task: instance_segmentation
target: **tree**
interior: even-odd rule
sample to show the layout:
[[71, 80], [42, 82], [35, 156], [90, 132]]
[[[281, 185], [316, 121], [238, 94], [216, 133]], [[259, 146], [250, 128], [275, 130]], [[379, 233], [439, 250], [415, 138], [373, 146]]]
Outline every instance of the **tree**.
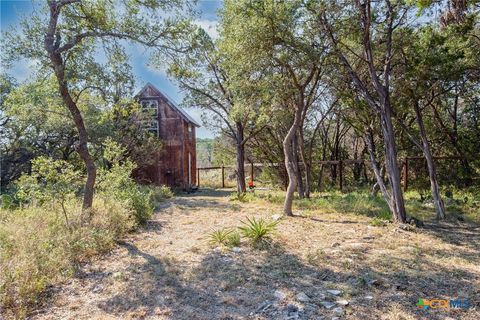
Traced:
[[[329, 40], [332, 51], [338, 58], [358, 93], [371, 109], [379, 118], [380, 125], [385, 149], [385, 155], [388, 178], [391, 192], [386, 199], [392, 212], [395, 221], [401, 223], [406, 222], [406, 214], [403, 195], [401, 186], [400, 173], [397, 156], [397, 149], [393, 119], [393, 113], [390, 90], [390, 79], [392, 72], [393, 46], [394, 32], [403, 21], [408, 8], [398, 3], [393, 4], [388, 0], [383, 3], [376, 3], [372, 6], [371, 0], [364, 1], [354, 1], [343, 7], [350, 25], [349, 32], [354, 32], [354, 39], [347, 39], [351, 41], [359, 41], [358, 46], [352, 49], [338, 36], [340, 23], [345, 24], [345, 15], [341, 16], [335, 20], [334, 15], [339, 8], [322, 9], [318, 19], [319, 24]], [[364, 62], [363, 69], [369, 76], [364, 78], [355, 67], [348, 55], [361, 47], [362, 56], [356, 55], [360, 62]], [[352, 24], [356, 29], [351, 30]]]
[[285, 165], [289, 180], [284, 206], [284, 214], [292, 216], [292, 207], [293, 195], [298, 185], [298, 160], [296, 156], [298, 149], [298, 134], [304, 123], [308, 109], [313, 103], [321, 79], [322, 39], [313, 35], [305, 7], [301, 1], [227, 1], [222, 15], [223, 26], [222, 33], [228, 41], [229, 45], [224, 47], [229, 58], [229, 67], [234, 70], [234, 80], [244, 84], [249, 83], [263, 89], [260, 99], [269, 102], [271, 110], [286, 108], [290, 116], [288, 130], [282, 140]]
[[160, 1], [148, 1], [144, 2], [130, 1], [126, 2], [120, 1], [111, 2], [102, 0], [91, 1], [73, 0], [49, 0], [46, 4], [46, 17], [40, 9], [22, 23], [22, 27], [19, 31], [6, 33], [4, 39], [7, 61], [11, 61], [20, 57], [37, 61], [42, 72], [53, 72], [58, 84], [58, 90], [64, 105], [68, 110], [78, 132], [78, 141], [76, 149], [86, 168], [87, 176], [84, 191], [83, 208], [87, 209], [92, 206], [96, 172], [96, 166], [88, 147], [89, 139], [84, 118], [77, 104], [78, 96], [87, 91], [103, 91], [102, 77], [109, 70], [97, 62], [99, 50], [103, 49], [108, 60], [115, 60], [122, 51], [119, 40], [130, 40], [148, 46], [165, 49], [169, 41], [176, 36], [181, 29], [175, 20], [163, 18], [161, 10], [178, 8], [182, 2]]
[[[233, 141], [236, 151], [236, 166], [237, 188], [238, 193], [246, 192], [245, 173], [245, 144], [262, 129], [265, 119], [262, 113], [262, 106], [254, 103], [248, 103], [239, 86], [232, 83], [228, 68], [226, 68], [227, 61], [225, 56], [217, 44], [218, 40], [213, 39], [200, 27], [196, 28], [192, 27], [192, 32], [188, 37], [180, 40], [185, 43], [182, 45], [192, 48], [182, 54], [175, 54], [170, 56], [169, 67], [169, 73], [187, 93], [184, 103], [198, 107], [206, 111], [204, 115], [204, 122], [210, 127]], [[224, 42], [229, 40], [223, 38]]]

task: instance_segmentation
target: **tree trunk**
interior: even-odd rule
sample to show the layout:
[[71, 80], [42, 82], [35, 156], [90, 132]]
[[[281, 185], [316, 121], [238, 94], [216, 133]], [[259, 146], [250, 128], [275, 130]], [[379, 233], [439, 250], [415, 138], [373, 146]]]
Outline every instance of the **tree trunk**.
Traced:
[[303, 97], [300, 98], [301, 101], [297, 104], [293, 123], [284, 139], [283, 144], [285, 159], [285, 165], [287, 172], [289, 180], [286, 192], [284, 207], [283, 211], [285, 215], [289, 216], [293, 216], [292, 208], [293, 202], [294, 193], [297, 185], [294, 162], [295, 162], [295, 159], [293, 151], [292, 143], [301, 122], [301, 118], [303, 110]]
[[68, 83], [65, 77], [65, 65], [63, 60], [61, 54], [57, 52], [58, 46], [55, 42], [55, 36], [60, 9], [55, 2], [49, 3], [50, 9], [50, 18], [44, 44], [46, 50], [49, 55], [50, 61], [59, 85], [59, 91], [66, 106], [69, 110], [71, 114], [79, 135], [79, 142], [76, 149], [84, 163], [86, 167], [87, 175], [84, 192], [83, 205], [84, 210], [92, 207], [93, 202], [94, 188], [96, 177], [96, 166], [88, 150], [88, 137], [83, 118], [76, 104], [71, 97], [68, 87]]
[[[300, 155], [300, 159], [304, 166], [305, 179], [304, 190], [304, 194], [305, 198], [310, 198], [311, 180], [311, 156], [307, 161], [307, 159], [305, 155], [305, 143], [303, 135], [303, 126], [299, 128], [298, 141], [298, 150]], [[302, 174], [301, 177], [303, 178]]]
[[414, 105], [416, 116], [417, 124], [419, 128], [423, 148], [422, 148], [427, 164], [428, 169], [432, 195], [434, 202], [436, 213], [436, 219], [445, 219], [445, 207], [443, 201], [441, 197], [440, 189], [438, 183], [437, 177], [436, 168], [431, 152], [429, 143], [427, 137], [422, 115], [417, 100]]
[[394, 207], [393, 216], [396, 223], [406, 223], [406, 212], [405, 208], [400, 176], [400, 172], [398, 164], [396, 146], [394, 133], [394, 129], [392, 121], [391, 108], [387, 97], [383, 102], [382, 110], [380, 114], [381, 125], [383, 134], [383, 138], [385, 146], [385, 154], [387, 171], [388, 177], [392, 191], [392, 199], [395, 205]]
[[300, 165], [298, 139], [298, 134], [295, 134], [292, 145], [293, 155], [293, 156], [295, 160], [294, 165], [297, 183], [297, 191], [300, 199], [303, 199], [305, 196], [303, 181], [302, 172]]
[[237, 122], [236, 125], [237, 130], [236, 151], [236, 165], [237, 187], [237, 193], [242, 193], [246, 192], [245, 174], [245, 170], [244, 165], [245, 159], [244, 142], [243, 144], [244, 136], [244, 132], [242, 124]]
[[376, 184], [379, 188], [392, 213], [396, 211], [395, 207], [395, 203], [394, 203], [392, 198], [388, 191], [384, 182], [382, 173], [378, 162], [376, 156], [375, 143], [374, 145], [373, 133], [371, 129], [368, 129], [366, 136], [366, 142], [371, 161], [372, 167], [376, 180]]

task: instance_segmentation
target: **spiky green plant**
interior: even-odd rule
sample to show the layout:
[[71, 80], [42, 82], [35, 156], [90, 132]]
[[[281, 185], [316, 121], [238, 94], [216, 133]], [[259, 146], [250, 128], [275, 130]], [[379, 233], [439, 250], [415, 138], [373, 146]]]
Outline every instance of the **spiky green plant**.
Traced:
[[263, 219], [256, 220], [255, 217], [251, 219], [247, 217], [247, 222], [241, 222], [245, 225], [238, 228], [244, 236], [249, 239], [254, 247], [256, 247], [260, 245], [268, 242], [271, 238], [271, 234], [275, 231], [278, 221], [267, 222]]
[[209, 243], [212, 245], [228, 245], [229, 241], [229, 236], [231, 235], [232, 231], [233, 230], [227, 229], [216, 229], [218, 230], [214, 230], [208, 235]]
[[241, 236], [239, 232], [237, 231], [233, 231], [227, 235], [227, 240], [226, 245], [231, 248], [232, 247], [238, 247], [240, 244], [241, 240]]

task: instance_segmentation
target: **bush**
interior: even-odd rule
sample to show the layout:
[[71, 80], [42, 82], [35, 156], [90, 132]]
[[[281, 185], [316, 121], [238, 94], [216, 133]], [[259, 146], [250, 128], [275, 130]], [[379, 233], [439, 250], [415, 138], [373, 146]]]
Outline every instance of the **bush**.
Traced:
[[262, 219], [258, 220], [254, 218], [251, 219], [247, 217], [247, 222], [242, 222], [245, 226], [239, 228], [243, 235], [251, 241], [251, 243], [254, 247], [258, 247], [268, 242], [271, 238], [271, 234], [275, 231], [278, 221], [268, 222]]
[[231, 201], [248, 202], [249, 202], [255, 199], [255, 197], [253, 193], [249, 192], [243, 192], [241, 193], [237, 192], [233, 192], [230, 196], [229, 200]]
[[14, 210], [0, 210], [0, 271], [0, 303], [6, 312], [7, 317], [25, 317], [30, 308], [41, 302], [42, 292], [49, 286], [59, 282], [72, 275], [78, 262], [84, 261], [94, 255], [109, 250], [114, 244], [117, 239], [133, 228], [135, 224], [132, 210], [122, 204], [110, 199], [101, 199], [97, 198], [94, 204], [94, 210], [92, 219], [87, 225], [82, 220], [81, 205], [79, 201], [72, 201], [65, 204], [66, 208], [70, 214], [70, 228], [65, 228], [60, 208], [30, 207]]
[[157, 204], [163, 202], [167, 199], [172, 198], [174, 195], [170, 187], [163, 185], [159, 186], [144, 186], [144, 188], [148, 188], [151, 192], [151, 199], [154, 204]]
[[232, 230], [226, 229], [216, 229], [218, 230], [214, 230], [208, 235], [209, 241], [210, 245], [227, 245], [229, 237], [229, 236], [232, 232]]
[[111, 140], [107, 140], [105, 145], [104, 158], [111, 164], [110, 169], [103, 169], [99, 171], [97, 185], [97, 189], [98, 193], [106, 198], [113, 198], [123, 203], [134, 211], [134, 216], [138, 224], [145, 223], [153, 214], [154, 206], [152, 202], [153, 192], [148, 188], [143, 188], [134, 181], [131, 176], [136, 165], [130, 159], [123, 159], [124, 149]]

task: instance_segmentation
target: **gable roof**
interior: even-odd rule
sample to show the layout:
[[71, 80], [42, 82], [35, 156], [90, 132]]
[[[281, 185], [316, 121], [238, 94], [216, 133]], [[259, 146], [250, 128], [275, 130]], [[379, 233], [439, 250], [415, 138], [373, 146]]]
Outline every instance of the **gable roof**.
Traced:
[[155, 92], [155, 96], [150, 96], [153, 97], [159, 97], [166, 101], [166, 102], [172, 109], [176, 111], [181, 115], [183, 119], [190, 123], [191, 123], [197, 127], [201, 127], [201, 125], [192, 118], [187, 112], [177, 105], [163, 93], [159, 90], [153, 85], [149, 82], [137, 93], [136, 97], [138, 97], [139, 96], [149, 88], [153, 90]]

